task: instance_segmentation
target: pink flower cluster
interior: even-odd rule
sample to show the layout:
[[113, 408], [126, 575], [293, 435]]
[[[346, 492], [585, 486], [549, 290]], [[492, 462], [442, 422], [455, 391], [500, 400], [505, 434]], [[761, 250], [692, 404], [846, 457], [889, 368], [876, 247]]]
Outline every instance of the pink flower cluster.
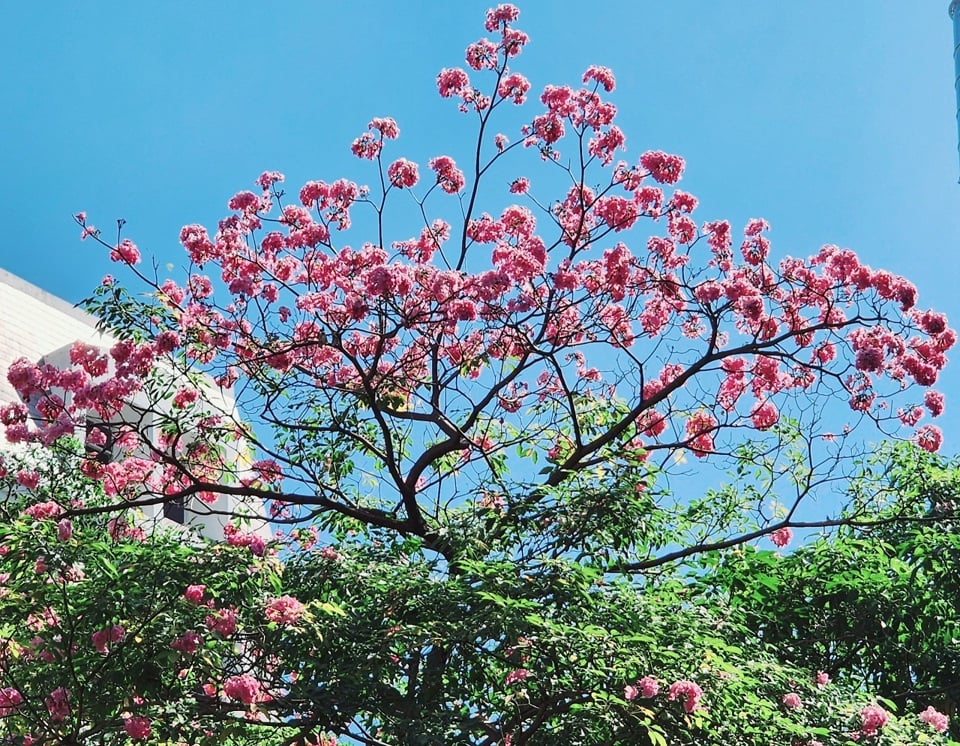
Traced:
[[134, 740], [143, 740], [148, 738], [152, 735], [151, 722], [149, 718], [138, 716], [129, 716], [124, 721], [124, 729], [127, 736]]
[[949, 720], [948, 716], [938, 711], [932, 706], [928, 706], [925, 710], [918, 715], [919, 719], [923, 722], [929, 725], [935, 730], [940, 733], [946, 732], [949, 728]]
[[504, 682], [505, 686], [509, 686], [516, 683], [521, 683], [527, 680], [530, 675], [530, 671], [523, 668], [519, 668], [508, 673]]
[[224, 681], [223, 688], [225, 695], [230, 699], [241, 702], [248, 705], [260, 702], [265, 701], [266, 697], [261, 682], [249, 674], [243, 674], [230, 677]]
[[862, 722], [860, 732], [865, 736], [873, 736], [877, 735], [878, 731], [886, 725], [889, 719], [889, 715], [882, 707], [875, 705], [868, 705], [862, 709], [860, 714]]
[[684, 711], [690, 715], [697, 710], [701, 699], [703, 695], [703, 691], [700, 686], [693, 682], [688, 680], [679, 680], [670, 685], [668, 698], [671, 702], [682, 698]]
[[91, 639], [95, 649], [101, 654], [105, 654], [109, 653], [112, 643], [122, 642], [126, 636], [126, 629], [120, 625], [113, 625], [93, 633]]
[[789, 527], [782, 527], [770, 533], [770, 540], [779, 548], [786, 547], [792, 539], [793, 533]]
[[283, 626], [295, 624], [305, 612], [306, 608], [302, 603], [292, 596], [284, 595], [269, 602], [265, 608], [265, 616], [267, 620]]
[[17, 689], [10, 687], [0, 688], [0, 718], [6, 717], [14, 713], [23, 702], [23, 698], [21, 694]]
[[644, 698], [651, 698], [656, 697], [659, 692], [659, 682], [654, 678], [650, 676], [645, 676], [638, 681], [636, 685], [628, 685], [625, 687], [624, 696], [626, 700], [631, 701], [640, 696]]
[[802, 701], [799, 695], [795, 692], [790, 692], [783, 695], [782, 700], [782, 704], [788, 709], [798, 709], [802, 707]]

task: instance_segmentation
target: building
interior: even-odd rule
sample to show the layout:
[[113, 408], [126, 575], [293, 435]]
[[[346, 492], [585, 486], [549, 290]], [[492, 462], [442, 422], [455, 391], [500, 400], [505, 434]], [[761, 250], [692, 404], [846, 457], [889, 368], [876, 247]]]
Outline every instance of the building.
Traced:
[[[117, 340], [97, 330], [97, 319], [59, 298], [0, 268], [0, 404], [19, 400], [18, 395], [8, 380], [7, 373], [12, 363], [21, 358], [39, 362], [44, 361], [62, 368], [69, 364], [69, 349], [77, 340], [102, 348], [110, 348]], [[148, 525], [172, 525], [180, 524], [194, 528], [207, 538], [218, 540], [224, 539], [224, 528], [231, 514], [244, 514], [263, 518], [263, 505], [246, 502], [236, 497], [221, 495], [212, 504], [206, 504], [193, 499], [185, 504], [143, 505], [138, 518]], [[210, 381], [209, 392], [219, 408], [232, 415], [235, 410], [233, 400]], [[252, 529], [265, 539], [269, 537], [270, 527], [265, 519], [252, 521]], [[129, 406], [134, 410], [147, 411], [157, 409], [134, 400]], [[239, 460], [246, 457], [240, 443], [232, 454]], [[106, 425], [88, 421], [88, 427]]]

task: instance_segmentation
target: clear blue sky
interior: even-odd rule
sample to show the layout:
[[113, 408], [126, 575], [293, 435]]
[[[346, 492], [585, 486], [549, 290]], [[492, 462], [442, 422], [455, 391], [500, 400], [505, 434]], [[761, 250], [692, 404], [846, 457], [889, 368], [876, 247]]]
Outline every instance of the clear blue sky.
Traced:
[[[0, 164], [2, 168], [0, 266], [71, 301], [78, 301], [113, 267], [98, 246], [80, 242], [70, 215], [83, 208], [106, 233], [117, 216], [128, 220], [126, 233], [161, 264], [183, 262], [177, 235], [185, 222], [213, 223], [225, 213], [226, 199], [267, 169], [284, 171], [292, 188], [309, 179], [363, 178], [347, 148], [373, 115], [394, 115], [403, 130], [400, 151], [416, 159], [443, 152], [465, 122], [435, 94], [434, 78], [440, 67], [463, 66], [463, 46], [481, 35], [486, 2], [332, 2], [98, 2], [86, 3], [11, 3], [5, 6], [0, 45], [4, 74], [0, 80]], [[533, 39], [515, 65], [539, 90], [546, 83], [574, 82], [592, 62], [614, 68], [618, 81], [616, 101], [632, 158], [650, 147], [682, 153], [689, 165], [682, 187], [701, 198], [700, 219], [729, 218], [737, 227], [756, 215], [771, 221], [774, 252], [807, 255], [826, 242], [852, 247], [870, 264], [904, 274], [920, 287], [922, 305], [941, 309], [960, 325], [960, 218], [951, 32], [946, 0], [806, 0], [802, 2], [673, 0], [611, 0], [600, 3], [535, 1], [522, 4], [521, 26]], [[960, 361], [955, 361], [939, 386], [949, 395], [946, 450], [960, 451]]]

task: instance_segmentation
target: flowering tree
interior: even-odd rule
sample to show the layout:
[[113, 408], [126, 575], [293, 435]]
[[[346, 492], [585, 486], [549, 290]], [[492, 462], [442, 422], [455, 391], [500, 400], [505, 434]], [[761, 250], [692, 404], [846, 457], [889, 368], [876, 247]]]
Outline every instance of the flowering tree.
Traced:
[[[837, 535], [823, 537], [783, 557], [755, 551], [726, 555], [706, 578], [706, 585], [747, 611], [748, 622], [788, 660], [838, 674], [896, 703], [900, 711], [956, 713], [960, 690], [956, 672], [960, 667], [960, 590], [956, 570], [960, 552], [960, 537], [956, 524], [960, 477], [956, 462], [901, 446], [884, 449], [863, 476], [850, 483], [851, 502], [868, 499], [880, 506], [875, 526], [842, 528]], [[945, 731], [949, 721], [942, 715], [937, 723]], [[960, 735], [955, 718], [952, 735]], [[761, 574], [767, 582], [755, 582]]]
[[[63, 655], [107, 655], [153, 642], [164, 688], [137, 686], [119, 710], [79, 704], [80, 676], [28, 701], [20, 683], [9, 684], [0, 724], [36, 738], [27, 712], [47, 712], [48, 732], [79, 739], [123, 725], [130, 738], [180, 738], [191, 721], [213, 733], [270, 732], [289, 739], [339, 733], [364, 743], [695, 743], [770, 743], [771, 732], [800, 743], [917, 736], [847, 690], [823, 696], [812, 673], [780, 665], [727, 610], [696, 603], [677, 573], [686, 561], [766, 537], [783, 547], [796, 529], [871, 523], [877, 510], [867, 501], [846, 512], [817, 510], [814, 498], [856, 468], [863, 424], [937, 451], [941, 431], [921, 419], [942, 413], [944, 397], [931, 389], [957, 336], [941, 313], [917, 308], [917, 290], [903, 278], [866, 266], [851, 251], [827, 245], [808, 258], [773, 258], [766, 222], [752, 219], [739, 239], [724, 220], [697, 221], [697, 198], [674, 187], [685, 170], [682, 158], [654, 150], [624, 162], [625, 136], [615, 122], [613, 72], [590, 66], [578, 87], [546, 85], [539, 108], [511, 138], [495, 129], [526, 101], [532, 85], [513, 66], [528, 40], [511, 5], [487, 13], [487, 37], [467, 46], [467, 67], [441, 70], [437, 90], [477, 125], [466, 159], [431, 153], [425, 168], [395, 152], [400, 131], [394, 119], [376, 117], [352, 145], [373, 188], [345, 179], [309, 182], [289, 201], [279, 172], [264, 172], [254, 190], [234, 194], [215, 232], [194, 224], [180, 231], [190, 262], [179, 282], [141, 269], [139, 248], [125, 237], [110, 243], [79, 213], [83, 235], [101, 242], [153, 295], [148, 302], [107, 278], [88, 305], [122, 341], [107, 351], [77, 343], [66, 369], [20, 360], [8, 376], [24, 401], [2, 410], [9, 441], [45, 445], [97, 498], [60, 494], [38, 469], [17, 468], [18, 489], [36, 498], [13, 529], [19, 543], [81, 518], [133, 556], [165, 539], [139, 535], [135, 510], [176, 501], [195, 513], [225, 514], [223, 495], [264, 502], [281, 533], [269, 546], [243, 523], [250, 515], [227, 515], [227, 547], [177, 545], [184, 559], [170, 598], [152, 592], [143, 600], [165, 611], [125, 611], [127, 623], [84, 611], [100, 627], [66, 645], [61, 622], [45, 623]], [[176, 728], [163, 714], [172, 694], [196, 705]], [[67, 443], [93, 417], [100, 424], [83, 450]], [[132, 642], [128, 620], [146, 615], [153, 625]], [[207, 555], [225, 563], [216, 583], [205, 578]], [[66, 579], [43, 587], [68, 598], [74, 585]], [[38, 557], [22, 549], [20, 572]]]

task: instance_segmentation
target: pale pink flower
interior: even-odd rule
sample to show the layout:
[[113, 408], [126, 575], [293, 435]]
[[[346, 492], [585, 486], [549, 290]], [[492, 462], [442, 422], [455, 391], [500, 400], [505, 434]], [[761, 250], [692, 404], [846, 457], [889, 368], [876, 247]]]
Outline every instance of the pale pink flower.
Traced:
[[124, 724], [124, 728], [127, 736], [134, 740], [141, 740], [151, 737], [151, 722], [147, 717], [132, 716], [125, 719]]
[[23, 698], [19, 691], [11, 687], [0, 688], [0, 718], [8, 716], [14, 712], [23, 702]]
[[928, 706], [925, 710], [918, 715], [919, 719], [932, 727], [938, 732], [942, 733], [947, 731], [949, 727], [949, 720], [948, 716], [938, 711], [933, 706]]
[[668, 699], [673, 702], [683, 697], [683, 706], [686, 713], [690, 714], [697, 710], [699, 706], [699, 702], [703, 695], [703, 691], [700, 686], [693, 682], [688, 680], [679, 680], [670, 685]]
[[654, 678], [650, 676], [644, 676], [638, 683], [641, 695], [645, 698], [653, 698], [659, 693], [659, 682]]
[[265, 615], [267, 619], [280, 625], [291, 625], [296, 623], [303, 614], [305, 610], [305, 606], [295, 598], [288, 595], [284, 595], [271, 601], [265, 608]]
[[889, 714], [881, 707], [874, 705], [868, 705], [861, 710], [861, 716], [862, 722], [861, 729], [861, 733], [866, 736], [876, 735], [879, 730], [889, 721]]
[[778, 548], [782, 548], [788, 545], [792, 539], [793, 533], [789, 527], [784, 527], [773, 531], [770, 535], [770, 539]]
[[60, 687], [51, 692], [49, 696], [45, 698], [45, 703], [52, 722], [57, 723], [62, 722], [69, 717], [70, 711], [70, 693], [67, 689]]
[[248, 704], [253, 704], [260, 701], [263, 701], [264, 697], [262, 686], [258, 680], [249, 674], [244, 674], [236, 676], [232, 676], [225, 681], [223, 686], [224, 692], [228, 698]]
[[111, 627], [105, 628], [93, 633], [91, 637], [92, 642], [96, 650], [102, 654], [108, 654], [110, 643], [120, 642], [126, 637], [126, 631], [121, 625], [112, 625]]
[[798, 709], [802, 707], [802, 702], [799, 695], [795, 692], [790, 692], [783, 695], [782, 700], [782, 704], [789, 709]]

